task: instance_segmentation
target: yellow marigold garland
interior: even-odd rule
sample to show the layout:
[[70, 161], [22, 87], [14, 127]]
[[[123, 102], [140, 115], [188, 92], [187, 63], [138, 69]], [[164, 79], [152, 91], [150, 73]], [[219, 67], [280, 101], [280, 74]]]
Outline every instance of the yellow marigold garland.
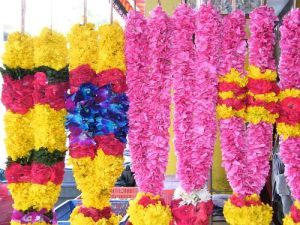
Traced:
[[247, 77], [242, 77], [239, 71], [234, 68], [231, 68], [230, 72], [229, 72], [223, 76], [219, 78], [219, 82], [234, 83], [238, 84], [240, 87], [244, 87], [246, 86], [248, 81], [247, 82]]
[[14, 32], [16, 33], [9, 34], [8, 39], [5, 45], [5, 51], [3, 56], [3, 60], [4, 64], [11, 68], [14, 68], [31, 69], [34, 67], [33, 54], [33, 38], [29, 35], [22, 33], [18, 32]]
[[255, 107], [248, 107], [247, 110], [247, 121], [253, 123], [253, 124], [257, 124], [261, 122], [262, 121], [269, 123], [275, 123], [277, 118], [279, 117], [278, 113], [274, 114], [270, 113], [268, 110], [263, 107], [253, 106]]
[[[231, 225], [267, 225], [271, 224], [272, 220], [272, 208], [268, 205], [262, 203], [261, 205], [254, 206], [248, 207], [246, 206], [242, 207], [238, 207], [232, 204], [230, 200], [229, 200], [225, 202], [225, 203], [223, 212], [227, 222]], [[259, 196], [255, 195], [254, 195], [246, 197], [250, 200], [252, 199], [255, 200], [259, 199]], [[255, 217], [255, 221], [253, 220]]]
[[120, 175], [123, 169], [123, 158], [107, 155], [100, 149], [99, 149], [95, 158], [86, 157], [75, 159], [77, 158], [70, 158], [69, 161], [73, 167], [74, 175], [77, 185], [78, 189], [82, 191], [82, 197], [84, 206], [89, 207], [93, 207], [101, 210], [105, 207], [109, 206], [110, 193], [117, 179]]
[[102, 218], [104, 219], [101, 219], [96, 222], [91, 218], [90, 217], [86, 217], [81, 213], [79, 212], [79, 208], [81, 207], [76, 207], [73, 211], [70, 217], [70, 221], [72, 225], [119, 225], [119, 223], [122, 218], [121, 216], [118, 216], [114, 214], [108, 219]]
[[[257, 124], [261, 122], [271, 123], [271, 124], [275, 123], [277, 118], [279, 117], [279, 113], [272, 113], [263, 106], [257, 106], [249, 105], [247, 108], [247, 121], [254, 124]], [[276, 71], [275, 71], [268, 69], [264, 72], [262, 72], [260, 68], [256, 67], [257, 66], [250, 65], [248, 69], [248, 77], [255, 80], [263, 80], [271, 82], [276, 82], [277, 75]], [[277, 94], [273, 91], [268, 93], [260, 94], [255, 94], [250, 91], [252, 90], [248, 90], [248, 95], [253, 97], [256, 100], [260, 100], [266, 103], [276, 103], [277, 101]]]
[[40, 34], [36, 39], [35, 37], [34, 44], [35, 49], [34, 52], [34, 57], [35, 67], [46, 66], [52, 68], [56, 70], [59, 70], [63, 68], [67, 65], [67, 44], [66, 39], [63, 35], [52, 30], [48, 28], [44, 28]]
[[58, 150], [63, 152], [67, 150], [66, 145], [66, 136], [64, 123], [65, 121], [65, 117], [67, 113], [65, 109], [57, 111], [53, 109], [48, 105], [36, 104], [32, 110], [33, 115], [32, 122], [33, 132], [35, 137], [34, 142], [35, 150], [43, 147], [48, 149], [49, 152], [53, 152], [54, 150]]
[[[51, 225], [51, 224], [44, 222], [36, 222], [32, 223], [26, 223], [26, 225]], [[12, 221], [11, 220], [10, 225], [25, 225], [20, 223], [21, 222]]]
[[32, 118], [32, 112], [30, 111], [25, 114], [21, 114], [10, 112], [12, 111], [7, 111], [4, 117], [4, 120], [6, 136], [5, 143], [8, 156], [12, 158], [12, 160], [16, 160], [17, 158], [21, 158], [26, 156], [34, 147], [34, 141], [31, 122]]
[[239, 110], [238, 111], [233, 109], [232, 107], [229, 107], [223, 104], [224, 105], [218, 105], [217, 108], [217, 115], [218, 119], [227, 119], [235, 116], [238, 117], [242, 118], [246, 118], [246, 111], [245, 113], [246, 108]]
[[99, 50], [98, 61], [97, 72], [100, 72], [106, 70], [115, 68], [124, 71], [126, 70], [125, 62], [124, 49], [124, 42], [125, 44], [124, 33], [122, 27], [117, 23], [112, 23], [114, 24], [109, 24], [103, 25], [99, 27], [99, 36], [100, 34], [99, 46], [100, 52]]
[[146, 193], [140, 193], [142, 192], [138, 193], [135, 199], [131, 201], [128, 209], [129, 219], [130, 222], [135, 225], [169, 225], [172, 220], [172, 215], [169, 206], [165, 206], [160, 203], [162, 202], [159, 202], [154, 205], [152, 204], [145, 207], [144, 206], [139, 204], [140, 199], [144, 196], [146, 196], [154, 200], [160, 199], [160, 196], [153, 196], [152, 194]]
[[92, 69], [97, 70], [98, 46], [98, 33], [95, 29], [95, 24], [88, 23], [83, 25], [79, 24], [75, 24], [68, 35], [68, 40], [70, 44], [69, 54], [70, 66], [70, 70], [74, 69], [81, 65], [88, 64], [90, 65]]
[[261, 71], [260, 68], [256, 67], [257, 66], [250, 65], [248, 68], [248, 77], [254, 79], [261, 79], [271, 81], [276, 81], [277, 77], [277, 75], [276, 71], [275, 71], [268, 69], [264, 72]]
[[50, 211], [54, 206], [59, 196], [61, 188], [60, 185], [58, 185], [48, 182], [48, 184], [46, 185], [27, 183], [14, 183], [8, 184], [8, 188], [12, 195], [14, 202], [13, 208], [24, 211], [32, 208], [38, 210], [45, 208]]
[[299, 123], [295, 125], [290, 125], [283, 123], [278, 123], [277, 126], [277, 131], [282, 137], [283, 135], [284, 140], [285, 140], [290, 137], [300, 137], [300, 123]]
[[286, 89], [282, 91], [281, 91], [278, 97], [279, 100], [281, 101], [286, 98], [288, 97], [299, 98], [300, 98], [300, 89]]

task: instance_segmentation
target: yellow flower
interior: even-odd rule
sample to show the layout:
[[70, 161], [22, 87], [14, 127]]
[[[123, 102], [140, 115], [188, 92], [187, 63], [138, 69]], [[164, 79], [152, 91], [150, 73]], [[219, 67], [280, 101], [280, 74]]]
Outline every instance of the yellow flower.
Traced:
[[219, 82], [234, 83], [238, 84], [241, 87], [245, 87], [247, 84], [247, 77], [242, 77], [240, 73], [235, 68], [231, 68], [230, 72], [219, 78]]
[[42, 210], [40, 209], [46, 208], [47, 210], [51, 210], [55, 204], [58, 199], [61, 188], [62, 187], [51, 182], [47, 182], [49, 183], [46, 185], [27, 183], [12, 183], [8, 184], [8, 188], [12, 195], [14, 202], [13, 208], [24, 211], [30, 209], [28, 208], [33, 208], [37, 210]]
[[86, 217], [78, 211], [80, 207], [76, 207], [73, 211], [70, 217], [70, 223], [73, 225], [118, 225], [122, 218], [121, 216], [118, 216], [114, 214], [108, 219], [103, 218], [95, 222], [91, 217]]
[[272, 92], [264, 94], [253, 94], [253, 93], [249, 91], [248, 94], [248, 95], [253, 96], [255, 100], [261, 100], [269, 103], [270, 102], [277, 102], [278, 99], [276, 93]]
[[56, 70], [59, 70], [67, 66], [67, 43], [66, 39], [63, 35], [52, 30], [48, 28], [44, 28], [38, 37], [35, 38], [34, 43], [34, 59], [35, 67], [46, 66], [52, 68]]
[[107, 155], [100, 149], [97, 150], [97, 156], [93, 159], [89, 157], [77, 158], [70, 158], [69, 162], [73, 167], [74, 175], [77, 185], [78, 189], [82, 191], [82, 195], [83, 203], [86, 207], [93, 207], [101, 210], [102, 209], [110, 205], [109, 200], [111, 191], [114, 186], [115, 182], [122, 172], [123, 168], [123, 157], [118, 157]]
[[290, 137], [300, 137], [300, 123], [299, 123], [295, 125], [291, 125], [283, 123], [278, 123], [277, 126], [277, 131], [279, 135], [283, 136], [283, 137], [285, 140], [289, 138]]
[[299, 98], [300, 98], [300, 89], [287, 89], [285, 90], [280, 92], [279, 96], [278, 97], [280, 101], [281, 101], [286, 98], [288, 97]]
[[288, 214], [288, 216], [287, 214], [283, 220], [283, 225], [300, 225], [300, 223], [295, 223], [292, 217], [291, 218], [291, 214]]
[[145, 207], [142, 205], [138, 204], [138, 203], [142, 197], [146, 195], [152, 199], [158, 199], [161, 197], [159, 196], [154, 196], [150, 194], [140, 193], [138, 193], [135, 199], [131, 201], [128, 209], [129, 221], [134, 225], [169, 225], [172, 220], [172, 215], [169, 206], [166, 206], [162, 205], [159, 201], [157, 204], [153, 205], [152, 204]]
[[33, 52], [33, 38], [29, 35], [18, 32], [16, 32], [8, 35], [8, 39], [5, 45], [5, 51], [3, 57], [3, 63], [9, 67], [12, 68], [32, 69], [34, 67]]
[[256, 67], [257, 66], [250, 65], [248, 69], [248, 77], [252, 78], [253, 79], [257, 79], [255, 80], [261, 79], [271, 81], [276, 81], [277, 75], [276, 71], [275, 71], [268, 69], [264, 72], [261, 72], [260, 68]]
[[10, 110], [5, 113], [4, 120], [6, 135], [5, 143], [8, 156], [15, 160], [19, 158], [27, 156], [30, 151], [34, 148], [34, 138], [32, 130], [32, 123], [31, 125], [32, 117], [32, 112], [30, 111], [25, 114], [20, 114], [14, 113]]
[[95, 29], [95, 24], [88, 23], [83, 25], [79, 24], [75, 24], [68, 35], [68, 40], [70, 44], [69, 52], [70, 66], [71, 70], [81, 65], [88, 64], [95, 70], [97, 69], [98, 47], [98, 33]]
[[242, 118], [246, 118], [245, 109], [245, 108], [238, 111], [233, 109], [232, 107], [229, 107], [223, 104], [221, 105], [217, 105], [217, 118], [220, 119], [226, 119], [234, 117], [234, 116]]
[[100, 40], [99, 41], [99, 48], [98, 61], [97, 72], [99, 72], [110, 69], [115, 68], [124, 71], [126, 70], [125, 62], [124, 49], [124, 44], [125, 42], [124, 37], [124, 33], [122, 27], [117, 23], [112, 23], [114, 24], [109, 24], [100, 26], [99, 29]]
[[[272, 208], [268, 205], [264, 204], [256, 206], [247, 207], [247, 206], [242, 207], [238, 207], [232, 204], [230, 200], [229, 200], [225, 202], [223, 213], [227, 223], [231, 225], [270, 225], [270, 224], [272, 220]], [[258, 199], [255, 196], [254, 200]]]
[[[51, 224], [44, 222], [36, 222], [32, 223], [26, 223], [26, 225], [51, 225]], [[22, 224], [18, 222], [14, 221], [12, 221], [11, 220], [10, 225], [24, 225], [24, 223]]]
[[49, 152], [53, 152], [54, 150], [65, 151], [67, 150], [66, 145], [66, 135], [64, 123], [65, 121], [65, 117], [67, 113], [65, 109], [57, 111], [53, 109], [48, 105], [36, 104], [32, 110], [32, 119], [31, 124], [33, 128], [33, 133], [35, 138], [34, 143], [35, 149], [38, 149], [42, 147], [47, 148]]
[[231, 91], [226, 91], [224, 92], [219, 92], [218, 95], [221, 99], [225, 100], [226, 99], [234, 98], [234, 93]]
[[270, 123], [272, 124], [276, 122], [276, 120], [279, 116], [279, 114], [273, 114], [263, 107], [257, 106], [251, 106], [247, 108], [247, 121], [253, 123], [253, 124], [257, 124], [263, 121], [264, 122]]

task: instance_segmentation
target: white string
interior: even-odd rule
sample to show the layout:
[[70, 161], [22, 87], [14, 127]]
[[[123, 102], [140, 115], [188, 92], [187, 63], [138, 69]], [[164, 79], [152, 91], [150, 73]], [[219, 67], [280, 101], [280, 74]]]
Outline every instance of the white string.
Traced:
[[110, 23], [113, 24], [113, 0], [110, 0], [110, 7], [111, 11], [110, 16]]
[[84, 2], [83, 1], [84, 7], [84, 13], [83, 18], [84, 16], [83, 20], [83, 23], [86, 24], [87, 22], [87, 0], [83, 0]]
[[25, 31], [25, 22], [26, 6], [26, 0], [22, 0], [21, 3], [21, 32], [24, 33]]

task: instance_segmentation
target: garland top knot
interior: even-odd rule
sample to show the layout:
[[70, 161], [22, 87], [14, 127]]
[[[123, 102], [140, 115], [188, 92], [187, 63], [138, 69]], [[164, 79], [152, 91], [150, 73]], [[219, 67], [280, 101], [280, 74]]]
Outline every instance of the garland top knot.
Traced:
[[59, 70], [67, 66], [67, 43], [66, 39], [63, 35], [52, 30], [48, 28], [44, 28], [41, 32], [39, 36], [34, 40], [34, 57], [35, 67], [47, 66], [56, 70]]
[[70, 67], [71, 71], [81, 65], [85, 65], [87, 64], [91, 66], [93, 70], [97, 69], [98, 46], [98, 33], [95, 29], [95, 25], [91, 23], [88, 23], [83, 25], [79, 24], [75, 24], [71, 29], [70, 33], [68, 35], [68, 40], [70, 43], [69, 55]]
[[3, 56], [3, 61], [6, 66], [13, 69], [30, 69], [34, 67], [33, 53], [33, 39], [30, 35], [19, 33], [21, 32], [17, 32], [10, 34], [7, 41], [5, 45], [5, 52]]

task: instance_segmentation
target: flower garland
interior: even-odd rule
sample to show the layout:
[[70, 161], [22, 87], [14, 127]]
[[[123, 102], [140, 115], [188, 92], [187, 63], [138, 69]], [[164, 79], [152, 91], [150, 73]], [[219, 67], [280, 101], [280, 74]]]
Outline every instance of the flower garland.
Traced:
[[[73, 167], [74, 174], [78, 189], [82, 191], [82, 197], [83, 205], [75, 208], [71, 215], [70, 221], [72, 225], [91, 224], [98, 224], [117, 225], [122, 218], [112, 213], [110, 203], [110, 194], [113, 187], [123, 168], [123, 151], [126, 145], [126, 138], [128, 127], [127, 117], [128, 103], [128, 99], [124, 92], [126, 91], [124, 55], [122, 55], [124, 43], [124, 37], [122, 29], [118, 24], [100, 26], [99, 31], [100, 40], [98, 40], [98, 34], [95, 30], [93, 24], [86, 24], [84, 25], [75, 25], [68, 36], [70, 43], [70, 59], [72, 63], [71, 67], [70, 76], [71, 93], [66, 100], [66, 104], [68, 112], [66, 126], [70, 133], [69, 137], [70, 149], [70, 162]], [[95, 70], [99, 70], [97, 74]]]
[[281, 46], [281, 55], [279, 67], [281, 91], [279, 95], [279, 102], [280, 116], [277, 121], [278, 122], [277, 129], [278, 132], [281, 136], [281, 149], [280, 154], [285, 166], [285, 173], [292, 195], [296, 200], [293, 206], [292, 206], [290, 214], [286, 215], [283, 221], [285, 225], [294, 225], [300, 223], [300, 203], [299, 175], [300, 167], [299, 168], [300, 145], [300, 77], [299, 68], [298, 63], [300, 59], [299, 45], [300, 35], [299, 28], [300, 30], [300, 24], [299, 20], [300, 16], [300, 9], [294, 9], [283, 20], [283, 24], [280, 29], [281, 33], [280, 48]]
[[[268, 151], [263, 151], [265, 154], [252, 154], [252, 152], [258, 152], [258, 146], [271, 150], [271, 146], [265, 146], [266, 139], [258, 139], [257, 135], [261, 136], [268, 135], [271, 139], [272, 135], [272, 130], [265, 124], [252, 125], [246, 130], [245, 121], [243, 120], [247, 119], [251, 122], [256, 123], [266, 118], [259, 114], [255, 105], [250, 101], [250, 106], [246, 105], [246, 94], [252, 98], [257, 98], [257, 100], [266, 100], [260, 92], [255, 92], [255, 87], [258, 87], [258, 78], [265, 78], [274, 77], [274, 73], [270, 71], [261, 74], [259, 69], [251, 65], [249, 69], [250, 79], [244, 76], [244, 67], [246, 51], [245, 34], [245, 17], [242, 11], [236, 11], [223, 18], [223, 27], [224, 33], [222, 47], [223, 50], [222, 55], [223, 60], [220, 68], [221, 76], [219, 80], [219, 97], [217, 110], [220, 121], [221, 139], [221, 143], [223, 159], [223, 165], [227, 173], [227, 177], [234, 192], [230, 199], [225, 203], [224, 210], [224, 215], [227, 222], [234, 225], [249, 224], [270, 224], [272, 217], [272, 210], [269, 206], [262, 203], [256, 193], [260, 192], [264, 184], [268, 171]], [[253, 43], [261, 44], [256, 38], [258, 29], [255, 23], [256, 11], [254, 11], [251, 17], [252, 36], [250, 40], [252, 50]], [[252, 56], [252, 62], [258, 62], [251, 50]], [[272, 102], [275, 95], [270, 95], [270, 102]], [[270, 17], [265, 16], [267, 22], [270, 22]], [[264, 52], [269, 58], [270, 51]], [[250, 174], [257, 174], [253, 179]], [[260, 130], [264, 130], [267, 133], [262, 134]], [[255, 9], [260, 13], [263, 9]], [[248, 151], [247, 148], [252, 148], [252, 151]], [[252, 78], [256, 83], [253, 85]], [[253, 131], [259, 132], [257, 134]]]
[[[161, 7], [157, 7], [152, 13], [148, 23], [140, 13], [136, 12], [130, 12], [126, 26], [126, 58], [128, 70], [127, 73], [127, 82], [129, 87], [128, 94], [130, 102], [129, 117], [130, 124], [129, 141], [133, 165], [133, 169], [140, 191], [135, 200], [131, 201], [128, 211], [129, 216], [129, 221], [134, 225], [148, 225], [152, 224], [169, 225], [172, 219], [170, 207], [166, 206], [160, 196], [163, 188], [164, 176], [168, 160], [169, 138], [168, 129], [170, 125], [170, 106], [171, 102], [170, 91], [171, 87], [170, 66], [170, 24], [169, 19]], [[151, 28], [151, 37], [148, 32]]]
[[[211, 5], [202, 5], [196, 17], [192, 9], [185, 4], [181, 4], [175, 11], [174, 16], [174, 45], [173, 62], [174, 77], [175, 127], [175, 145], [178, 157], [178, 176], [181, 183], [183, 194], [175, 196], [172, 205], [172, 212], [177, 224], [208, 224], [210, 215], [213, 207], [210, 194], [205, 187], [209, 174], [209, 170], [212, 164], [212, 157], [216, 135], [216, 126], [215, 107], [217, 100], [217, 75], [216, 66], [218, 59], [218, 46], [220, 42], [219, 32], [220, 22], [220, 16]], [[188, 199], [193, 199], [193, 196], [198, 196], [193, 204], [185, 201], [183, 195], [187, 196]], [[194, 32], [196, 36], [196, 49], [192, 39]], [[191, 64], [195, 61], [197, 62], [195, 66]], [[187, 209], [192, 213], [186, 214]]]
[[[265, 184], [270, 169], [269, 167], [269, 163], [272, 147], [272, 140], [273, 124], [278, 116], [276, 105], [279, 89], [276, 84], [275, 60], [274, 55], [275, 42], [274, 25], [277, 18], [275, 15], [274, 9], [266, 6], [262, 6], [255, 9], [250, 16], [250, 27], [251, 35], [249, 43], [250, 59], [250, 65], [248, 73], [248, 82], [247, 87], [248, 91], [247, 120], [250, 124], [248, 128], [248, 136], [247, 151], [253, 154], [248, 154], [247, 159], [247, 173], [250, 186], [253, 194], [259, 194]], [[265, 224], [269, 224], [271, 220], [271, 216], [269, 216], [269, 220], [265, 219]], [[271, 214], [271, 207], [269, 207], [269, 214]], [[254, 176], [251, 174], [257, 174]]]
[[[66, 72], [55, 74], [55, 70], [47, 67], [56, 60], [50, 59], [46, 67], [38, 64], [44, 62], [53, 55], [57, 55], [57, 62], [62, 60], [66, 67], [66, 41], [63, 42], [63, 37], [56, 38], [55, 32], [45, 29], [40, 36], [34, 40], [25, 34], [21, 34], [15, 33], [10, 36], [6, 46], [6, 51], [4, 55], [4, 59], [5, 68], [1, 70], [4, 75], [4, 80], [2, 100], [6, 107], [11, 110], [6, 114], [5, 119], [7, 135], [6, 145], [9, 157], [6, 172], [6, 176], [9, 184], [8, 187], [12, 194], [14, 201], [14, 210], [12, 216], [12, 224], [56, 224], [55, 216], [51, 211], [59, 196], [64, 170], [64, 152], [66, 149], [65, 145], [64, 118], [65, 114], [64, 105], [64, 94], [68, 86], [67, 82], [56, 84], [56, 82], [64, 81], [68, 79]], [[47, 52], [47, 44], [51, 45], [51, 50]], [[13, 54], [23, 56], [22, 60], [18, 57], [14, 57]], [[53, 39], [42, 40], [49, 37], [50, 32]], [[63, 73], [63, 78], [57, 77]], [[42, 47], [42, 51], [36, 50]], [[21, 60], [19, 63], [14, 60]], [[31, 69], [34, 65], [36, 69]], [[56, 110], [61, 110], [57, 114]], [[58, 54], [60, 50], [62, 54]]]

